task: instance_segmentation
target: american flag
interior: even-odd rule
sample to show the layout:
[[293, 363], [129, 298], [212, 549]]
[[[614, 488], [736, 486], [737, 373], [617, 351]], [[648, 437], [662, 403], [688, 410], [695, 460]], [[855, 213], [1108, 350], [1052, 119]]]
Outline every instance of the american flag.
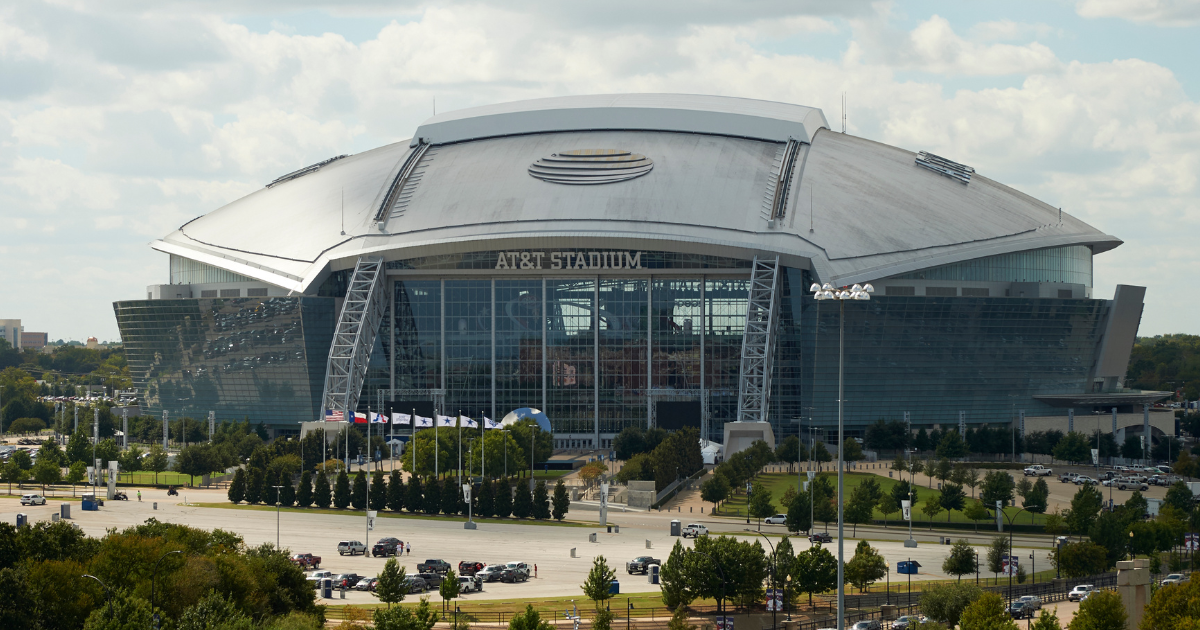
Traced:
[[344, 412], [339, 410], [325, 410], [325, 420], [328, 422], [340, 422], [344, 421]]

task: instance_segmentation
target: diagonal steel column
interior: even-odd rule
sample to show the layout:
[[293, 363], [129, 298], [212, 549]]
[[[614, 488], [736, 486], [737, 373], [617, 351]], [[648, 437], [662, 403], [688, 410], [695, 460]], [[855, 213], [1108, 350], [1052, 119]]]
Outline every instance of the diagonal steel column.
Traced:
[[385, 291], [383, 285], [385, 274], [383, 259], [379, 257], [360, 257], [349, 282], [349, 286], [337, 324], [328, 360], [322, 403], [323, 409], [346, 412], [348, 421], [356, 408], [367, 370], [370, 356], [385, 308]]
[[776, 297], [779, 271], [779, 257], [761, 258], [755, 256], [750, 283], [740, 365], [739, 396], [737, 422], [754, 422], [767, 421], [775, 330], [777, 325], [778, 313]]

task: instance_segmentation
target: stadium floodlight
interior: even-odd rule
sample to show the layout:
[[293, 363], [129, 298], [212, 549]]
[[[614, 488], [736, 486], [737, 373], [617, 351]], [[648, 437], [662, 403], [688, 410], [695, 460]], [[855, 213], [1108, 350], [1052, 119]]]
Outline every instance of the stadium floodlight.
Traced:
[[815, 300], [822, 301], [837, 299], [839, 304], [839, 363], [838, 386], [838, 488], [838, 578], [839, 590], [837, 596], [837, 630], [845, 630], [844, 573], [844, 521], [843, 517], [844, 495], [844, 469], [843, 450], [844, 438], [843, 419], [844, 357], [844, 338], [845, 302], [850, 300], [861, 301], [870, 301], [874, 288], [870, 283], [860, 284], [855, 283], [850, 287], [835, 288], [829, 283], [819, 284], [813, 283], [809, 288]]

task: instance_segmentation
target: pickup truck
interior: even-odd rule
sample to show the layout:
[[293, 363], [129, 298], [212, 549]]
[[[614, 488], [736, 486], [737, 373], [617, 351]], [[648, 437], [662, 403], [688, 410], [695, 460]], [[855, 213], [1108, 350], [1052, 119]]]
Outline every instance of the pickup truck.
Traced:
[[423, 563], [419, 563], [417, 566], [417, 573], [430, 573], [445, 574], [453, 567], [447, 562], [440, 559], [428, 559]]
[[702, 524], [688, 524], [682, 529], [681, 534], [683, 538], [691, 537], [695, 538], [704, 535], [708, 535], [708, 530], [706, 526]]
[[307, 570], [318, 569], [321, 561], [321, 558], [310, 553], [301, 553], [297, 554], [293, 554], [290, 559], [295, 564], [301, 568]]
[[1031, 466], [1024, 468], [1024, 476], [1048, 476], [1052, 475], [1052, 469], [1046, 467], [1041, 465], [1031, 465]]
[[661, 559], [656, 559], [649, 556], [641, 556], [634, 559], [626, 564], [628, 574], [648, 574], [650, 565], [662, 565]]

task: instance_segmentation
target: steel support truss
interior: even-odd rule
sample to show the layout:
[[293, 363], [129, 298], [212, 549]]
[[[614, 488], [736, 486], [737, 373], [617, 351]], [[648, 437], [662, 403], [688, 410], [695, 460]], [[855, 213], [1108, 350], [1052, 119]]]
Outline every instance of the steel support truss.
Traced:
[[777, 291], [779, 271], [779, 257], [763, 258], [756, 256], [753, 263], [748, 299], [740, 367], [739, 392], [737, 422], [767, 422], [775, 333], [778, 323], [778, 308]]
[[323, 409], [345, 412], [347, 420], [351, 420], [361, 393], [370, 357], [385, 308], [384, 263], [381, 257], [360, 257], [353, 272], [337, 324], [329, 356], [323, 394]]

